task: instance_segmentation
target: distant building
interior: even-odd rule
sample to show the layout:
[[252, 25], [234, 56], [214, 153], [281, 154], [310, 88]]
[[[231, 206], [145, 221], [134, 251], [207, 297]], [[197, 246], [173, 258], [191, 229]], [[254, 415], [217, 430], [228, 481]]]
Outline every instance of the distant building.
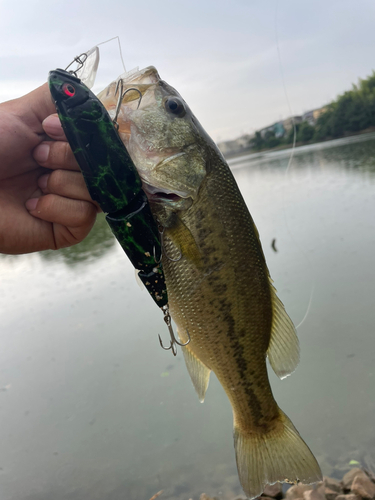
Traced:
[[[329, 108], [325, 105], [324, 107], [312, 110], [305, 113], [301, 116], [296, 116], [290, 117], [282, 121], [277, 122], [258, 131], [263, 139], [266, 139], [267, 133], [272, 133], [278, 139], [282, 138], [292, 130], [293, 124], [299, 124], [303, 121], [307, 121], [310, 125], [315, 126], [316, 122], [321, 114], [322, 114]], [[246, 134], [236, 139], [229, 141], [223, 141], [218, 143], [218, 146], [224, 156], [240, 154], [242, 152], [251, 149], [251, 143], [254, 139], [256, 135], [250, 135]]]
[[302, 115], [302, 121], [307, 121], [311, 126], [315, 126], [316, 122], [320, 115], [324, 113], [327, 109], [326, 105], [325, 107], [320, 108], [312, 110], [307, 112]]
[[274, 125], [270, 125], [270, 126], [264, 128], [260, 130], [261, 137], [264, 139], [268, 131], [269, 132], [274, 132]]
[[250, 141], [255, 137], [250, 135], [246, 134], [234, 140], [220, 142], [217, 144], [220, 150], [224, 156], [232, 154], [240, 153], [244, 150], [250, 148]]
[[302, 121], [302, 116], [293, 116], [295, 117], [290, 117], [286, 119], [282, 122], [282, 124], [284, 128], [286, 133], [288, 133], [293, 127], [293, 123], [296, 124], [301, 123]]
[[302, 116], [302, 121], [306, 121], [309, 125], [314, 126], [315, 124], [314, 114], [314, 110], [310, 110], [312, 111], [305, 112]]
[[284, 136], [285, 132], [284, 125], [283, 127], [283, 122], [277, 122], [273, 124], [260, 130], [261, 137], [264, 139], [265, 138], [267, 133], [270, 132], [274, 133], [276, 138], [280, 138]]
[[328, 109], [327, 105], [313, 111], [313, 114], [315, 122], [315, 124], [321, 114], [325, 113]]
[[278, 122], [274, 124], [274, 130], [275, 136], [276, 138], [280, 138], [284, 136], [285, 132], [285, 129], [282, 122]]

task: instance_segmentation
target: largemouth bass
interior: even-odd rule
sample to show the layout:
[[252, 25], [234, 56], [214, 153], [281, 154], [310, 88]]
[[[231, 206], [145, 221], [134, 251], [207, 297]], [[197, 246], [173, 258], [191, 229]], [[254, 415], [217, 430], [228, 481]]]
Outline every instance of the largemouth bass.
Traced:
[[[187, 368], [200, 400], [204, 399], [211, 371], [215, 372], [233, 407], [235, 451], [240, 482], [248, 497], [253, 498], [261, 494], [266, 485], [281, 481], [311, 483], [322, 479], [318, 463], [292, 423], [278, 406], [273, 396], [267, 375], [266, 356], [277, 375], [282, 378], [294, 371], [299, 360], [299, 346], [294, 326], [277, 296], [268, 271], [257, 230], [232, 174], [219, 150], [203, 129], [179, 93], [159, 77], [154, 67], [126, 74], [123, 80], [125, 94], [117, 120], [121, 137], [138, 171], [154, 217], [163, 229], [163, 263], [171, 314], [182, 342], [192, 339], [183, 350]], [[114, 82], [98, 96], [111, 115], [117, 106]]]

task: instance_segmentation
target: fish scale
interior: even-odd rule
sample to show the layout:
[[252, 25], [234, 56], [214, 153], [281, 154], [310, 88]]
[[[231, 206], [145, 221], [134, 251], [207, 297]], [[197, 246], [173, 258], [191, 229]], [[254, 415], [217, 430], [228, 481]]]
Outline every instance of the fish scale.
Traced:
[[[271, 393], [266, 370], [265, 353], [268, 348], [271, 316], [269, 286], [264, 286], [266, 270], [259, 256], [261, 252], [254, 236], [249, 230], [249, 214], [235, 185], [231, 174], [223, 167], [212, 180], [208, 177], [206, 184], [201, 188], [198, 209], [205, 204], [204, 218], [198, 221], [193, 211], [182, 216], [183, 221], [191, 232], [201, 252], [207, 256], [208, 268], [211, 260], [218, 259], [219, 270], [211, 273], [206, 277], [207, 287], [202, 284], [197, 290], [195, 286], [194, 265], [189, 265], [184, 257], [177, 263], [166, 260], [165, 271], [172, 315], [179, 327], [179, 331], [188, 330], [191, 337], [191, 344], [186, 349], [197, 355], [204, 364], [214, 371], [226, 391], [234, 409], [247, 422], [272, 421], [277, 415], [276, 404], [273, 398], [269, 397]], [[216, 241], [215, 252], [210, 248], [214, 244], [206, 238], [199, 238], [201, 224], [210, 224], [210, 219], [218, 220], [213, 233], [211, 224], [211, 240]], [[184, 276], [184, 298], [182, 306], [185, 313], [179, 322], [181, 302], [177, 299], [182, 295], [181, 286], [174, 287], [178, 276]], [[249, 382], [245, 372], [252, 366], [259, 390], [249, 389]], [[258, 287], [250, 286], [241, 287], [241, 282], [249, 279], [242, 270], [247, 268], [253, 270], [250, 274], [252, 282], [259, 282]], [[243, 230], [242, 241], [244, 251], [236, 242], [236, 232], [240, 226]], [[249, 332], [249, 325], [256, 333], [262, 343]], [[258, 320], [249, 322], [249, 315], [258, 316]], [[216, 200], [211, 195], [212, 191], [219, 193]], [[212, 200], [210, 215], [207, 200]], [[232, 368], [235, 362], [238, 370], [234, 372]], [[233, 189], [228, 189], [228, 182], [233, 184]], [[239, 336], [241, 330], [249, 334]], [[259, 357], [263, 357], [264, 363], [259, 363]], [[259, 280], [255, 274], [260, 273]], [[223, 284], [226, 289], [223, 293]]]

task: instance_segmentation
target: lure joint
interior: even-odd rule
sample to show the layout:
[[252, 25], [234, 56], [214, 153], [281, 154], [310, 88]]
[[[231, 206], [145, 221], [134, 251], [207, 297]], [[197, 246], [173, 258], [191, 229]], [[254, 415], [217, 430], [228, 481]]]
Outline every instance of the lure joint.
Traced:
[[170, 347], [165, 347], [159, 334], [159, 340], [161, 347], [165, 350], [172, 350], [173, 355], [176, 356], [177, 354], [177, 345], [183, 347], [189, 344], [191, 340], [189, 332], [187, 330], [188, 340], [184, 343], [180, 343], [176, 338], [173, 329], [171, 321], [171, 316], [170, 316], [168, 304], [164, 306], [163, 305], [162, 309], [164, 316], [164, 320], [168, 328], [170, 336]]

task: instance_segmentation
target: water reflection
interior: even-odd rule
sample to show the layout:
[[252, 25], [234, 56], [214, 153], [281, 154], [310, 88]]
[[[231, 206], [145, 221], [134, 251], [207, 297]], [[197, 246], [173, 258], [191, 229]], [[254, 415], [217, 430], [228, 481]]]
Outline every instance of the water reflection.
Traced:
[[[219, 383], [212, 377], [204, 405], [200, 404], [192, 386], [180, 351], [176, 359], [159, 347], [157, 333], [166, 334], [161, 314], [146, 292], [140, 290], [134, 279], [134, 271], [102, 217], [87, 240], [74, 248], [40, 254], [1, 258], [0, 264], [2, 317], [0, 361], [0, 443], [0, 497], [5, 500], [31, 500], [47, 498], [81, 500], [111, 499], [146, 500], [163, 488], [163, 500], [198, 498], [203, 491], [212, 496], [230, 497], [240, 493], [233, 450], [231, 408]], [[374, 134], [296, 149], [292, 165], [286, 173], [290, 151], [268, 153], [232, 161], [233, 172], [258, 227], [267, 261], [279, 294], [296, 324], [309, 312], [299, 330], [302, 358], [296, 373], [282, 382], [271, 374], [271, 382], [276, 398], [320, 460], [324, 473], [340, 476], [351, 460], [374, 461], [375, 438], [373, 431], [375, 408], [374, 336], [375, 248]], [[276, 239], [277, 253], [271, 248], [272, 239]]]
[[[299, 329], [302, 352], [302, 364], [287, 383], [295, 388], [296, 400], [284, 385], [271, 376], [275, 393], [283, 408], [282, 398], [290, 404], [291, 412], [295, 411], [295, 420], [309, 425], [307, 430], [301, 431], [316, 450], [324, 472], [340, 477], [343, 470], [348, 470], [350, 459], [374, 463], [373, 419], [375, 410], [374, 361], [374, 344], [372, 332], [374, 328], [375, 317], [372, 305], [375, 285], [374, 278], [373, 254], [375, 250], [375, 225], [373, 215], [375, 207], [374, 174], [375, 134], [296, 149], [291, 167], [287, 170], [290, 151], [270, 153], [250, 162], [237, 160], [234, 164], [234, 172], [259, 229], [269, 267], [287, 309], [298, 325], [308, 311], [306, 320]], [[272, 238], [277, 238], [278, 254], [271, 250]], [[309, 435], [311, 428], [316, 430], [315, 436]]]

